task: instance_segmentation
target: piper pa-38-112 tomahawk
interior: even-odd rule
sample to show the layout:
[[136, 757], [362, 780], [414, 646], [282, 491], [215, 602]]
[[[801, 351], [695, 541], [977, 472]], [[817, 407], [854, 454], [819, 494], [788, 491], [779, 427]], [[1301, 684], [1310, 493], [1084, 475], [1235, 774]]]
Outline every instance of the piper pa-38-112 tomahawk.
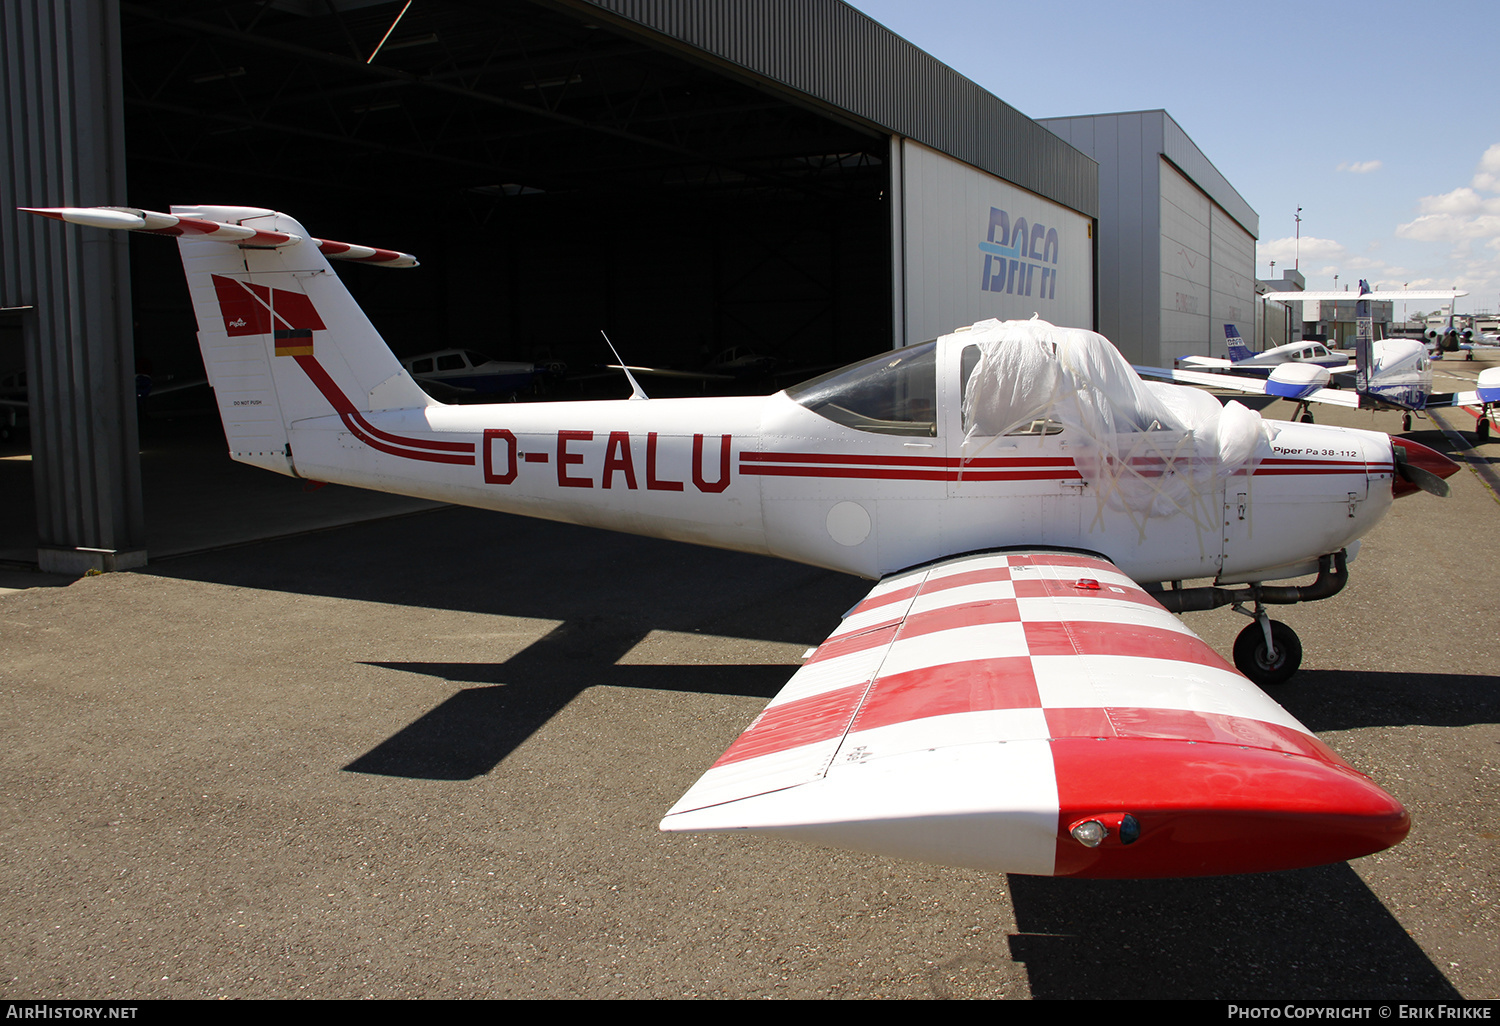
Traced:
[[[1327, 403], [1352, 408], [1396, 410], [1403, 412], [1403, 430], [1411, 431], [1413, 415], [1434, 408], [1480, 407], [1475, 434], [1483, 441], [1489, 436], [1493, 406], [1500, 403], [1500, 368], [1489, 368], [1479, 374], [1476, 391], [1434, 393], [1432, 360], [1425, 342], [1409, 339], [1374, 339], [1370, 302], [1401, 297], [1416, 300], [1457, 297], [1467, 293], [1450, 291], [1422, 292], [1372, 292], [1366, 281], [1360, 281], [1356, 302], [1356, 332], [1352, 390], [1331, 387], [1338, 372], [1307, 362], [1284, 362], [1274, 368], [1264, 381], [1191, 369], [1135, 368], [1144, 377], [1284, 398], [1296, 404], [1302, 421], [1311, 423], [1310, 403]], [[1349, 292], [1298, 292], [1277, 295], [1284, 301], [1350, 299]]]
[[[930, 342], [891, 351], [769, 396], [450, 406], [431, 401], [385, 345], [300, 224], [269, 209], [177, 206], [170, 216], [140, 211], [36, 210], [52, 218], [176, 235], [232, 458], [284, 474], [798, 560], [879, 581], [745, 732], [664, 817], [665, 831], [752, 831], [930, 862], [1025, 874], [1118, 877], [1191, 876], [1284, 869], [1357, 858], [1401, 841], [1410, 823], [1401, 804], [1343, 761], [1169, 612], [1232, 605], [1256, 619], [1235, 647], [1239, 664], [1267, 681], [1286, 677], [1301, 656], [1294, 634], [1265, 615], [1265, 605], [1328, 598], [1344, 585], [1346, 553], [1402, 493], [1438, 486], [1457, 466], [1435, 451], [1373, 431], [1272, 422], [1192, 388], [1143, 382], [1101, 335], [1037, 321], [983, 322]], [[1264, 583], [1317, 573], [1304, 587]]]

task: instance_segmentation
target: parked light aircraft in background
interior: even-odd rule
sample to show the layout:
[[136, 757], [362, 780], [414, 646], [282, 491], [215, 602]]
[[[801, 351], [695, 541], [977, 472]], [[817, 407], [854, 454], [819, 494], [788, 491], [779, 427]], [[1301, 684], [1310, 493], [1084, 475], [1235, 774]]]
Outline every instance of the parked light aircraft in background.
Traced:
[[[30, 404], [26, 370], [22, 369], [0, 374], [0, 440], [6, 440], [28, 428]], [[135, 377], [136, 401], [144, 409], [149, 399], [206, 386], [210, 383], [206, 379], [197, 377], [178, 381], [174, 376], [156, 377], [148, 373], [137, 373]]]
[[[1301, 656], [1295, 635], [1266, 616], [1265, 605], [1325, 599], [1344, 586], [1347, 553], [1401, 494], [1442, 489], [1456, 465], [1431, 449], [1378, 432], [1275, 422], [1197, 390], [1142, 381], [1102, 336], [1036, 321], [983, 322], [926, 343], [883, 353], [770, 396], [455, 406], [433, 402], [392, 355], [300, 224], [286, 215], [255, 208], [175, 207], [172, 213], [35, 210], [55, 219], [176, 234], [232, 458], [284, 474], [782, 557], [875, 579], [879, 582], [661, 824], [664, 830], [749, 830], [938, 863], [1029, 874], [1131, 878], [1275, 870], [1354, 858], [1398, 843], [1410, 825], [1402, 805], [1343, 761], [1168, 612], [1231, 605], [1255, 619], [1235, 645], [1236, 662], [1266, 682], [1286, 678]], [[1266, 584], [1317, 572], [1309, 586]], [[1211, 577], [1213, 586], [1181, 588], [1181, 580]]]
[[550, 373], [548, 369], [529, 362], [501, 361], [471, 350], [445, 349], [401, 359], [402, 365], [419, 382], [426, 386], [436, 386], [436, 390], [451, 390], [457, 394], [471, 393], [488, 397], [504, 396], [514, 398], [533, 387], [537, 379]]
[[[1413, 414], [1429, 409], [1459, 406], [1480, 408], [1475, 434], [1482, 440], [1489, 438], [1492, 410], [1500, 401], [1500, 366], [1480, 372], [1476, 390], [1453, 393], [1434, 393], [1431, 357], [1424, 342], [1407, 339], [1374, 340], [1370, 301], [1401, 296], [1416, 300], [1466, 294], [1451, 292], [1372, 292], [1363, 280], [1356, 298], [1356, 330], [1354, 371], [1350, 389], [1333, 388], [1334, 374], [1326, 368], [1300, 363], [1284, 363], [1273, 369], [1265, 381], [1193, 370], [1136, 367], [1143, 376], [1234, 391], [1270, 395], [1296, 402], [1301, 421], [1311, 423], [1310, 403], [1327, 403], [1353, 408], [1402, 410], [1404, 430], [1411, 431]], [[1350, 293], [1287, 293], [1306, 300], [1350, 299]]]
[[1178, 367], [1191, 370], [1228, 371], [1239, 374], [1250, 374], [1266, 377], [1276, 367], [1288, 362], [1307, 363], [1334, 369], [1342, 369], [1349, 365], [1348, 356], [1332, 352], [1323, 343], [1312, 341], [1292, 342], [1256, 353], [1250, 350], [1234, 324], [1228, 323], [1224, 325], [1229, 354], [1229, 359], [1200, 356], [1179, 357], [1176, 362]]
[[1465, 360], [1472, 361], [1476, 350], [1481, 352], [1492, 353], [1496, 350], [1500, 350], [1500, 334], [1477, 332], [1472, 325], [1458, 332], [1458, 339], [1457, 348], [1466, 352]]

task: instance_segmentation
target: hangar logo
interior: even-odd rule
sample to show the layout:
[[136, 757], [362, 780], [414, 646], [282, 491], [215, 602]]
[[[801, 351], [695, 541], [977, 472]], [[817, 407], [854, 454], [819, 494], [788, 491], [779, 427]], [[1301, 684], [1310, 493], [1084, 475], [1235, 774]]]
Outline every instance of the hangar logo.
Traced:
[[1057, 230], [1038, 222], [1030, 223], [1023, 217], [1016, 217], [1013, 223], [1007, 211], [990, 207], [987, 241], [979, 243], [978, 247], [984, 254], [981, 290], [1046, 299], [1055, 298], [1058, 273], [1059, 237]]

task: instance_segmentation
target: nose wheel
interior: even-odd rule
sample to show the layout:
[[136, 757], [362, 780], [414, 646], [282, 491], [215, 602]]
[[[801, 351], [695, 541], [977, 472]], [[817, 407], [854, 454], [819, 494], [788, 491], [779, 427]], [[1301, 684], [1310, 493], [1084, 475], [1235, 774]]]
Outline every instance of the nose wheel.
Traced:
[[1302, 647], [1296, 633], [1284, 623], [1268, 619], [1263, 612], [1237, 636], [1233, 649], [1235, 666], [1247, 677], [1258, 685], [1278, 685], [1288, 680], [1299, 669], [1302, 656]]

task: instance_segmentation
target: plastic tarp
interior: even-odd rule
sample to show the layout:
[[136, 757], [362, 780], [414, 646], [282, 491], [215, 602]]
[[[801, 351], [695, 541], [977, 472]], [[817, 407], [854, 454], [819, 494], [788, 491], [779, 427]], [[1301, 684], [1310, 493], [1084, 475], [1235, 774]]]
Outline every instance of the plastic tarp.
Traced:
[[1257, 413], [1234, 401], [1224, 405], [1208, 393], [1191, 387], [1143, 381], [1108, 339], [1092, 331], [1059, 327], [1035, 318], [1028, 321], [985, 321], [974, 325], [964, 343], [979, 345], [980, 358], [967, 383], [964, 401], [964, 460], [973, 459], [996, 440], [1046, 418], [1062, 424], [1065, 444], [1101, 507], [1129, 513], [1144, 534], [1147, 518], [1187, 513], [1206, 528], [1219, 523], [1221, 483], [1240, 470], [1252, 469], [1268, 452], [1273, 429]]

